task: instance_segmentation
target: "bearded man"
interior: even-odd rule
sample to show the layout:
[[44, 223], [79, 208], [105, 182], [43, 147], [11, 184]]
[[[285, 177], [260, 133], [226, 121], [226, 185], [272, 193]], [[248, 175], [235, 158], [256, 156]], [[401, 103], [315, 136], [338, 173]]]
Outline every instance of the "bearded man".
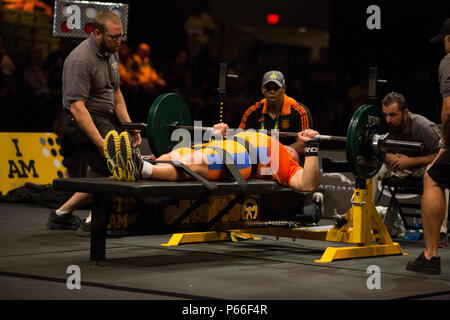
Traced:
[[[419, 170], [424, 171], [427, 166], [434, 160], [439, 150], [439, 141], [441, 137], [439, 127], [434, 123], [419, 114], [415, 114], [409, 111], [405, 97], [401, 94], [396, 92], [391, 92], [385, 96], [381, 103], [388, 127], [389, 134], [389, 138], [407, 141], [414, 141], [423, 143], [425, 149], [420, 153], [410, 153], [399, 150], [386, 153], [385, 164], [397, 175], [402, 178]], [[418, 175], [423, 177], [423, 173]]]
[[[120, 123], [131, 121], [120, 87], [118, 50], [124, 35], [120, 18], [109, 10], [96, 15], [93, 22], [93, 30], [89, 37], [83, 41], [69, 54], [64, 63], [62, 81], [62, 100], [65, 113], [65, 131], [77, 147], [82, 157], [86, 159], [95, 177], [106, 177], [111, 175], [107, 167], [103, 149], [105, 136], [109, 131], [120, 129]], [[78, 229], [78, 235], [89, 235], [91, 215], [86, 219], [82, 221], [76, 215], [72, 215], [73, 211], [82, 207], [91, 201], [92, 195], [84, 193], [75, 193], [69, 200], [56, 210], [51, 211], [47, 226], [52, 229]], [[141, 137], [139, 131], [133, 131], [131, 134], [133, 146], [141, 144]]]

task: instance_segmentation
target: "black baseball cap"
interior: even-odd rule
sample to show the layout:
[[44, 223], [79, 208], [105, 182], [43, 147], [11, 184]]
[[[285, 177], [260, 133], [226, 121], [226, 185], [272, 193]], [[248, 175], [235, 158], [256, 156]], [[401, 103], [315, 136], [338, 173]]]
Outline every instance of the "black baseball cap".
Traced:
[[450, 35], [450, 18], [448, 18], [443, 24], [441, 28], [440, 33], [432, 38], [430, 40], [431, 43], [436, 43], [441, 41], [446, 35]]
[[284, 75], [279, 71], [277, 71], [273, 70], [275, 71], [270, 71], [264, 74], [262, 81], [262, 86], [265, 86], [267, 83], [272, 82], [276, 83], [279, 87], [281, 87], [285, 86], [285, 80]]

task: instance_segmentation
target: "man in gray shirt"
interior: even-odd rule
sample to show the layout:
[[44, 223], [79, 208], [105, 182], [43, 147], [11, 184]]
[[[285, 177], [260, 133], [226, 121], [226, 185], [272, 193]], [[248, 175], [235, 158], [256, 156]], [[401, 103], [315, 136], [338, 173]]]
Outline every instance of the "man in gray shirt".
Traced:
[[[119, 60], [117, 51], [120, 45], [123, 34], [122, 24], [119, 17], [110, 11], [100, 13], [94, 18], [93, 31], [89, 37], [78, 45], [67, 57], [64, 64], [62, 84], [63, 106], [66, 112], [65, 124], [67, 133], [84, 156], [97, 177], [105, 177], [110, 175], [104, 154], [104, 138], [109, 131], [120, 129], [117, 122], [131, 122], [123, 96], [119, 87], [119, 75], [118, 68]], [[75, 193], [69, 200], [56, 210], [52, 211], [47, 222], [48, 227], [54, 229], [79, 229], [79, 235], [88, 235], [90, 231], [90, 225], [91, 215], [81, 222], [77, 216], [71, 215], [73, 211], [85, 205], [91, 201], [92, 195], [83, 193]], [[140, 131], [133, 131], [132, 136], [133, 147], [141, 143]]]
[[[423, 143], [424, 148], [420, 153], [401, 150], [390, 150], [390, 152], [386, 153], [385, 162], [377, 174], [372, 180], [374, 184], [373, 191], [373, 199], [375, 199], [377, 191], [382, 180], [393, 176], [403, 179], [409, 177], [418, 177], [422, 178], [427, 168], [435, 158], [439, 150], [440, 131], [438, 126], [421, 115], [415, 114], [409, 111], [405, 97], [401, 94], [396, 92], [391, 92], [384, 97], [382, 101], [382, 107], [386, 120], [390, 139], [408, 141], [419, 142]], [[396, 211], [387, 210], [388, 214], [384, 220], [386, 225], [392, 237], [404, 237], [404, 230], [401, 218]]]
[[440, 144], [440, 149], [428, 172], [424, 176], [424, 185], [422, 199], [422, 206], [421, 210], [425, 244], [425, 251], [417, 258], [407, 264], [406, 269], [412, 271], [425, 273], [438, 274], [441, 272], [440, 263], [440, 258], [437, 254], [441, 223], [445, 216], [446, 209], [445, 189], [450, 188], [450, 154], [449, 150], [450, 142], [450, 18], [443, 23], [440, 33], [431, 39], [430, 42], [435, 43], [443, 42], [445, 51], [447, 55], [442, 59], [439, 68], [439, 76], [440, 90], [442, 97], [442, 111], [441, 115], [442, 131], [442, 138]]
[[383, 113], [384, 113], [389, 130], [389, 139], [422, 142], [424, 146], [423, 151], [419, 153], [415, 152], [410, 152], [398, 150], [392, 150], [386, 154], [385, 162], [396, 172], [406, 170], [412, 173], [416, 169], [425, 167], [431, 163], [436, 156], [439, 150], [440, 131], [437, 125], [421, 115], [415, 114], [409, 111], [405, 98], [400, 93], [392, 92], [385, 96], [382, 102]]
[[402, 179], [409, 176], [423, 177], [426, 167], [431, 163], [436, 156], [439, 150], [440, 131], [437, 125], [421, 115], [415, 114], [409, 111], [405, 98], [402, 94], [395, 92], [391, 92], [384, 97], [382, 101], [382, 107], [388, 126], [390, 139], [419, 142], [423, 143], [424, 149], [419, 153], [400, 150], [390, 150], [386, 155], [384, 164], [378, 173], [373, 179], [375, 183], [383, 179], [393, 175]]

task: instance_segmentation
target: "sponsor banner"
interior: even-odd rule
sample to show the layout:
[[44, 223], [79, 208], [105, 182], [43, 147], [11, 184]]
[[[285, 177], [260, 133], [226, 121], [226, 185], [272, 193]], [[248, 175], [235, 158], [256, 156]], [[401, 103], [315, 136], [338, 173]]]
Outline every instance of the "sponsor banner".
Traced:
[[68, 173], [63, 164], [63, 158], [61, 151], [60, 143], [56, 134], [52, 133], [34, 133], [0, 132], [0, 144], [2, 148], [0, 155], [1, 162], [0, 167], [0, 190], [4, 196], [8, 191], [22, 186], [28, 182], [36, 184], [50, 184], [54, 179], [67, 177]]

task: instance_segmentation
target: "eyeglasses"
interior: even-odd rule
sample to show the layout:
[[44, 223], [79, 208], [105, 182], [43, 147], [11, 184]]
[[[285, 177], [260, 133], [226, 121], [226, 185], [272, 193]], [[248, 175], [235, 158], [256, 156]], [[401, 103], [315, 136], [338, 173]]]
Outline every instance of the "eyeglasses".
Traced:
[[103, 34], [111, 39], [111, 40], [116, 41], [120, 39], [125, 37], [126, 35], [125, 33], [118, 35], [110, 35], [105, 33]]

